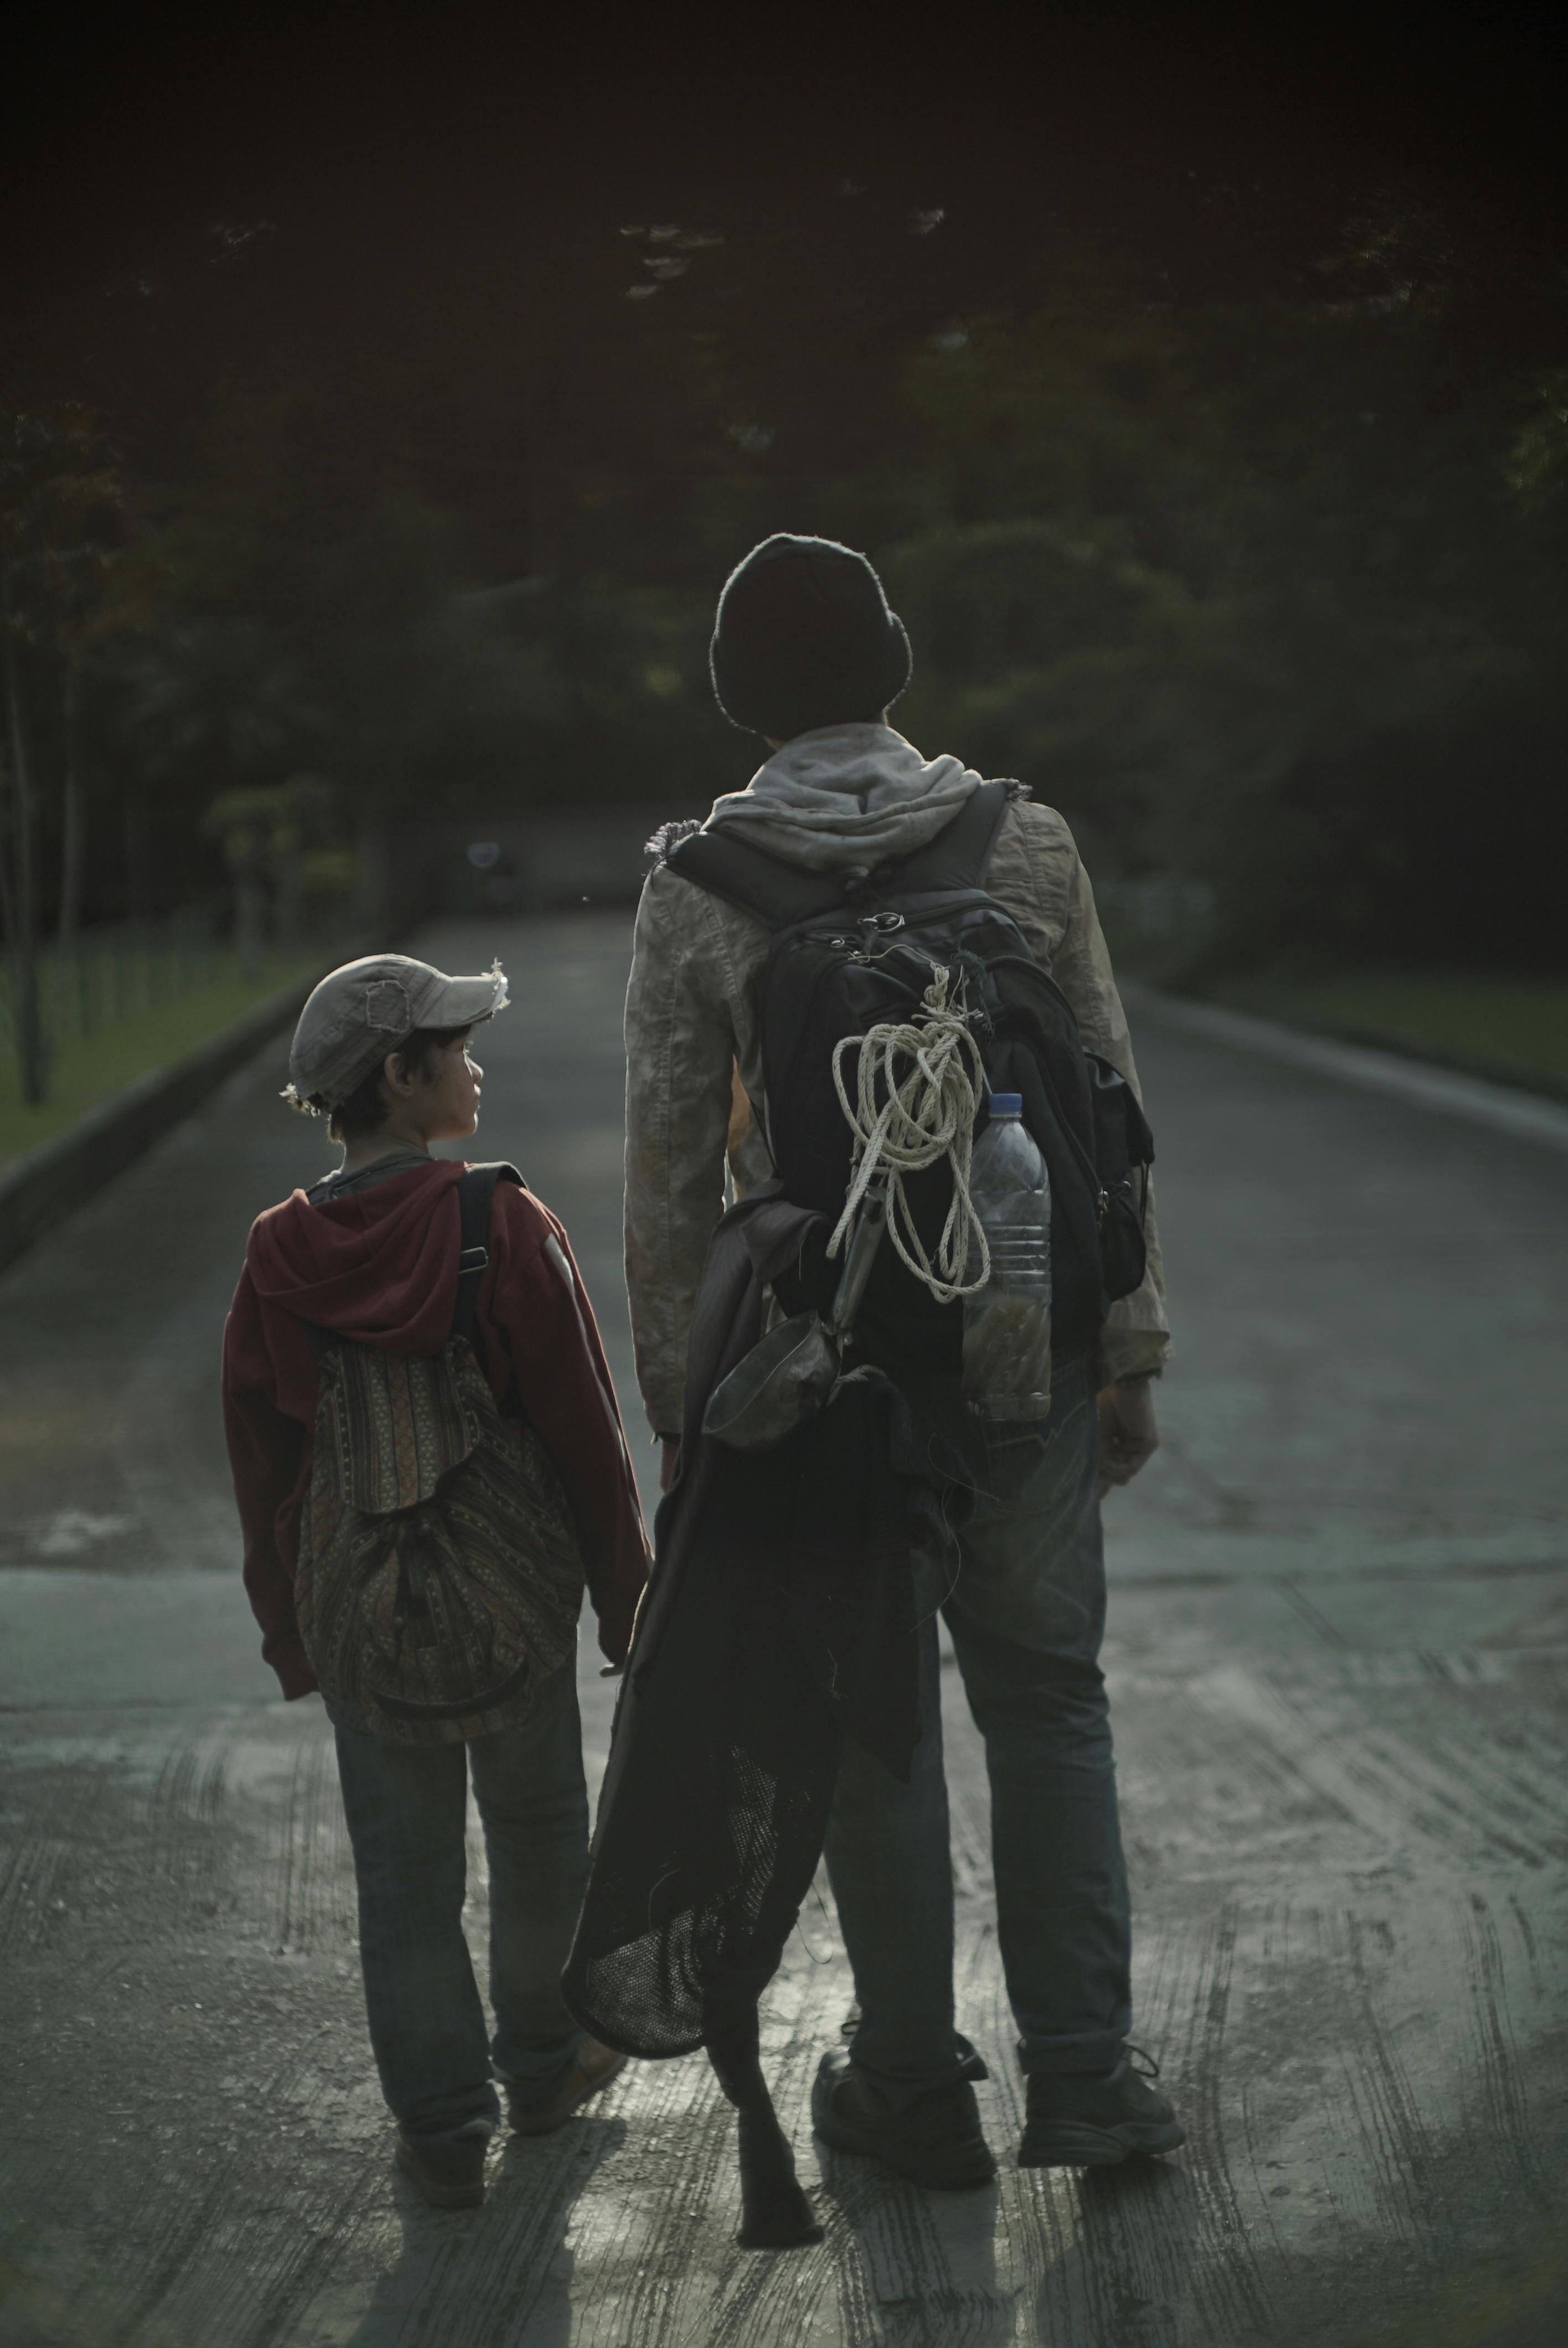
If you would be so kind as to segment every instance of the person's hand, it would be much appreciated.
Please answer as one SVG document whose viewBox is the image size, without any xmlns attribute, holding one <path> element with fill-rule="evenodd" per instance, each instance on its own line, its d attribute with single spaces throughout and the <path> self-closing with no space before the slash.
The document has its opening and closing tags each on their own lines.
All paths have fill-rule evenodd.
<svg viewBox="0 0 1568 2348">
<path fill-rule="evenodd" d="M 660 1488 L 661 1493 L 668 1492 L 675 1476 L 681 1447 L 679 1438 L 663 1438 L 661 1444 Z"/>
<path fill-rule="evenodd" d="M 1128 1484 L 1159 1447 L 1151 1382 L 1147 1378 L 1108 1386 L 1097 1395 L 1100 1427 L 1100 1492 L 1102 1498 L 1112 1487 Z"/>
<path fill-rule="evenodd" d="M 651 1557 L 647 1560 L 650 1578 L 645 1581 L 640 1592 L 626 1642 L 626 1651 L 619 1661 L 612 1662 L 600 1668 L 600 1678 L 618 1680 L 624 1677 L 629 1668 L 630 1653 L 635 1643 L 642 1610 L 651 1585 Z"/>
</svg>

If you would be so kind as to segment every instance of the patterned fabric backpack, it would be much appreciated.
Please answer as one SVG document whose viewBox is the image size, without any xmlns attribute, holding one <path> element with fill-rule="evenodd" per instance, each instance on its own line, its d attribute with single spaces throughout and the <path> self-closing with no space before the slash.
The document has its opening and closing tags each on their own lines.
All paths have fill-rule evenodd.
<svg viewBox="0 0 1568 2348">
<path fill-rule="evenodd" d="M 537 1688 L 572 1654 L 585 1577 L 569 1507 L 552 1460 L 533 1427 L 500 1407 L 470 1342 L 497 1179 L 526 1185 L 510 1166 L 472 1167 L 458 1180 L 462 1250 L 452 1333 L 437 1355 L 407 1355 L 345 1339 L 308 1324 L 321 1372 L 313 1475 L 302 1510 L 295 1598 L 301 1633 L 323 1694 L 360 1712 L 375 1735 L 398 1744 L 434 1746 L 477 1737 L 514 1723 L 528 1710 Z"/>
</svg>

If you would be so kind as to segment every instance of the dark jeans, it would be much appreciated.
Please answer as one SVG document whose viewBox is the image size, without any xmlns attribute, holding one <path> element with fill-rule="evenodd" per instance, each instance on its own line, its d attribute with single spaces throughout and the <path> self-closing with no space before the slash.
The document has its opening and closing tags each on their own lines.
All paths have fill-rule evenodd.
<svg viewBox="0 0 1568 2348">
<path fill-rule="evenodd" d="M 562 2002 L 559 1982 L 588 1874 L 588 1812 L 574 1670 L 569 1662 L 552 1677 L 522 1723 L 467 1745 L 418 1748 L 379 1742 L 343 1707 L 329 1704 L 357 1881 L 361 1954 L 371 2040 L 387 2104 L 406 2134 L 428 2137 L 488 2137 L 499 2116 L 491 2066 L 518 2103 L 544 2102 L 574 2057 L 581 2034 Z M 463 1928 L 467 1787 L 470 1771 L 488 1854 L 490 1882 L 490 1990 L 496 2033 L 490 2041 Z"/>
<path fill-rule="evenodd" d="M 1037 1426 L 998 1426 L 988 1436 L 989 1488 L 945 1556 L 921 1560 L 918 1581 L 929 1610 L 919 1634 L 922 1734 L 908 1787 L 856 1745 L 846 1747 L 827 1836 L 826 1860 L 862 2009 L 853 2055 L 897 2107 L 957 2077 L 984 2075 L 978 2056 L 954 2026 L 952 1879 L 941 1743 L 938 1611 L 948 1622 L 972 1715 L 986 1742 L 1000 1952 L 1025 2073 L 1103 2070 L 1115 2063 L 1130 2024 L 1130 1924 L 1107 1704 L 1098 1661 L 1105 1599 L 1098 1483 L 1098 1419 L 1088 1362 L 1055 1367 L 1051 1416 Z"/>
</svg>

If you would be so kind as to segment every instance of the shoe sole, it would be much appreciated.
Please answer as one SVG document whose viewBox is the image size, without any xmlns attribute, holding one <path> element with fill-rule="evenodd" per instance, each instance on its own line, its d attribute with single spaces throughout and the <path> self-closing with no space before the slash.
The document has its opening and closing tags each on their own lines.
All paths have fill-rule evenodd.
<svg viewBox="0 0 1568 2348">
<path fill-rule="evenodd" d="M 508 2106 L 508 2123 L 513 2133 L 525 2136 L 540 2136 L 560 2127 L 583 2104 L 610 2083 L 625 2066 L 628 2057 L 618 2054 L 612 2065 L 584 2082 L 580 2089 L 564 2106 L 551 2106 L 543 2113 L 529 2113 Z"/>
<path fill-rule="evenodd" d="M 478 2207 L 484 2202 L 486 2189 L 483 2177 L 470 2184 L 443 2184 L 430 2177 L 409 2148 L 399 2141 L 395 2153 L 395 2166 L 430 2206 L 446 2209 Z"/>
<path fill-rule="evenodd" d="M 996 2161 L 982 2139 L 958 2157 L 957 2153 L 945 2163 L 896 2158 L 876 2140 L 861 2137 L 852 2128 L 826 2116 L 813 2113 L 814 2132 L 834 2149 L 875 2160 L 913 2184 L 931 2190 L 974 2190 L 994 2182 L 997 2173 Z"/>
<path fill-rule="evenodd" d="M 1164 2123 L 1128 2123 L 1107 2130 L 1084 2123 L 1062 2123 L 1023 2138 L 1018 2157 L 1019 2167 L 1095 2167 L 1117 2165 L 1133 2157 L 1160 2155 L 1179 2148 L 1185 2141 L 1184 2132 L 1175 2121 Z"/>
</svg>

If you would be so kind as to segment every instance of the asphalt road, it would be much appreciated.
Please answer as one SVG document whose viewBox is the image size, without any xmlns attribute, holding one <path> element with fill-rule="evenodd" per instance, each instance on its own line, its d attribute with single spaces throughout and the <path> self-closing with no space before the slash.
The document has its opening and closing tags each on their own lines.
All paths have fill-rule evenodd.
<svg viewBox="0 0 1568 2348">
<path fill-rule="evenodd" d="M 483 2210 L 439 2217 L 395 2179 L 359 2005 L 350 1867 L 320 1705 L 278 1702 L 244 1605 L 214 1396 L 218 1330 L 252 1213 L 324 1166 L 321 1136 L 280 1107 L 275 1051 L 0 1282 L 0 1701 L 5 1757 L 0 1890 L 0 2341 L 7 2348 L 804 2348 L 804 2343 L 1102 2348 L 1439 2348 L 1568 2338 L 1568 1797 L 1563 1768 L 1568 1673 L 1568 1211 L 1562 1156 L 1197 1035 L 1150 1004 L 1135 1025 L 1153 1121 L 1180 1357 L 1160 1391 L 1165 1447 L 1108 1515 L 1114 1588 L 1109 1656 L 1138 1929 L 1135 2036 L 1159 2056 L 1190 2140 L 1171 2161 L 1094 2175 L 1016 2169 L 1020 2096 L 996 1955 L 982 1755 L 958 1700 L 949 1705 L 962 2019 L 992 2066 L 981 2102 L 1003 2168 L 994 2192 L 925 2196 L 811 2140 L 808 2083 L 849 1999 L 830 1904 L 812 1904 L 764 2012 L 767 2057 L 827 2240 L 789 2257 L 737 2251 L 730 2118 L 701 2059 L 635 2068 L 558 2137 L 499 2149 Z M 619 1271 L 621 917 L 430 930 L 421 950 L 450 969 L 507 961 L 516 1004 L 487 1036 L 486 1155 L 513 1156 L 569 1226 L 639 1436 Z M 586 1732 L 601 1766 L 610 1703 L 585 1642 Z"/>
</svg>

